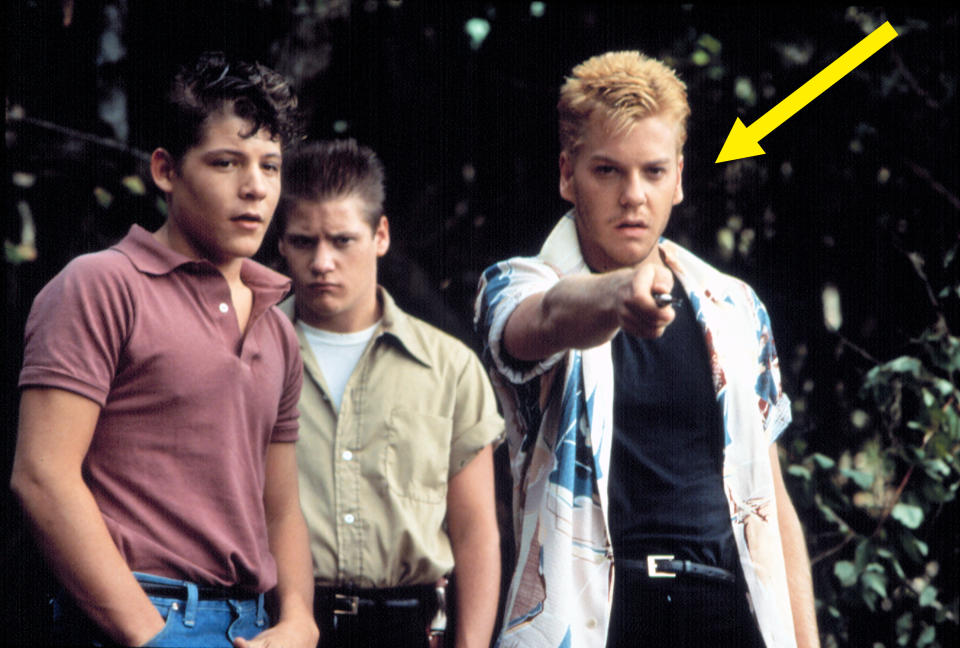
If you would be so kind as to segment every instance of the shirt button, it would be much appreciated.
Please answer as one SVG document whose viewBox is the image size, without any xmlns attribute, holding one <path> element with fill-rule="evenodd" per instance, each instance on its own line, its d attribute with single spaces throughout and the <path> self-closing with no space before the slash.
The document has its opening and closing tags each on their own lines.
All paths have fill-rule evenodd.
<svg viewBox="0 0 960 648">
<path fill-rule="evenodd" d="M 347 450 L 342 453 L 342 459 L 345 461 L 351 461 L 353 457 L 353 455 L 351 451 Z"/>
<path fill-rule="evenodd" d="M 220 303 L 219 308 L 220 312 L 223 313 L 227 313 L 229 310 L 229 306 L 225 303 Z"/>
<path fill-rule="evenodd" d="M 351 514 L 346 514 L 343 519 L 344 519 L 345 523 L 349 524 L 353 524 L 355 520 L 355 517 Z"/>
<path fill-rule="evenodd" d="M 594 629 L 597 627 L 598 623 L 596 619 L 595 618 L 591 618 L 586 621 L 586 627 L 589 629 Z"/>
</svg>

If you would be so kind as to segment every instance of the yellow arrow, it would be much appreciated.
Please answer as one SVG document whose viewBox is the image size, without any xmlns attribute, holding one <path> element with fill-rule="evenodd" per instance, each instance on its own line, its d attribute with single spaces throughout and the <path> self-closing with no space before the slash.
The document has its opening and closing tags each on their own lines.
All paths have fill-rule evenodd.
<svg viewBox="0 0 960 648">
<path fill-rule="evenodd" d="M 737 117 L 715 163 L 718 163 L 766 154 L 758 142 L 801 109 L 879 50 L 898 35 L 889 22 L 886 22 L 787 97 L 748 127 Z"/>
</svg>

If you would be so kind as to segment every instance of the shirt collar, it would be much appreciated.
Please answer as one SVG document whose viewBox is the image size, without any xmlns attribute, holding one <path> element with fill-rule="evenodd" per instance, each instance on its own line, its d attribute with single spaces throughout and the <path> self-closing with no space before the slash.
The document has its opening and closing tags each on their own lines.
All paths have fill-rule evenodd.
<svg viewBox="0 0 960 648">
<path fill-rule="evenodd" d="M 126 256 L 137 270 L 145 274 L 161 276 L 168 274 L 183 266 L 205 267 L 215 271 L 213 264 L 205 260 L 194 260 L 170 248 L 156 240 L 152 234 L 140 226 L 135 224 L 124 238 L 111 248 Z M 244 259 L 241 266 L 241 279 L 260 298 L 264 298 L 276 304 L 290 290 L 291 281 L 285 276 L 249 259 Z"/>
<path fill-rule="evenodd" d="M 381 336 L 389 336 L 396 340 L 413 358 L 428 368 L 431 366 L 426 346 L 420 331 L 412 326 L 412 318 L 398 307 L 391 296 L 382 286 L 378 286 L 377 296 L 383 308 L 380 332 Z"/>
<path fill-rule="evenodd" d="M 426 345 L 418 329 L 412 325 L 411 316 L 406 313 L 398 307 L 392 297 L 381 285 L 377 287 L 377 299 L 381 302 L 382 310 L 381 326 L 377 333 L 378 338 L 386 336 L 392 339 L 407 353 L 415 360 L 427 367 L 431 367 L 430 358 Z M 295 298 L 292 294 L 279 305 L 280 310 L 293 322 L 297 322 Z"/>
</svg>

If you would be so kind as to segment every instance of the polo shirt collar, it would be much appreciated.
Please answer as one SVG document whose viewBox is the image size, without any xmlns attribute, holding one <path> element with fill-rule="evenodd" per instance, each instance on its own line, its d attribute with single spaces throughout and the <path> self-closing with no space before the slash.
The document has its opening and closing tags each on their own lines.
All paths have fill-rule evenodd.
<svg viewBox="0 0 960 648">
<path fill-rule="evenodd" d="M 205 260 L 196 261 L 160 243 L 152 234 L 142 227 L 135 224 L 121 241 L 112 247 L 127 257 L 138 271 L 147 274 L 160 276 L 168 274 L 185 265 L 205 266 L 215 270 L 213 265 Z M 241 266 L 241 278 L 246 285 L 255 290 L 258 296 L 266 298 L 272 303 L 276 303 L 289 291 L 291 282 L 287 277 L 249 259 L 244 259 Z"/>
</svg>

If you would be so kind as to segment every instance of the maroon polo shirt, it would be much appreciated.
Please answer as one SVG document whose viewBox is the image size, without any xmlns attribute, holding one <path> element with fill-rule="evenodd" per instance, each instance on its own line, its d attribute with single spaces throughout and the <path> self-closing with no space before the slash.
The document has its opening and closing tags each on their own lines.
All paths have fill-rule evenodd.
<svg viewBox="0 0 960 648">
<path fill-rule="evenodd" d="M 26 327 L 26 347 L 19 387 L 52 387 L 71 391 L 96 401 L 102 408 L 84 466 L 84 475 L 115 543 L 132 570 L 213 585 L 238 586 L 260 593 L 276 585 L 276 566 L 269 551 L 263 501 L 266 450 L 271 442 L 295 442 L 302 371 L 297 338 L 288 319 L 274 306 L 290 288 L 288 279 L 252 261 L 244 260 L 240 277 L 253 292 L 253 306 L 245 335 L 239 328 L 225 277 L 208 261 L 193 261 L 157 242 L 148 231 L 136 226 L 113 248 L 76 258 L 36 296 Z"/>
</svg>

